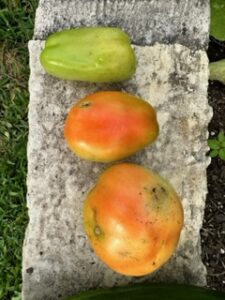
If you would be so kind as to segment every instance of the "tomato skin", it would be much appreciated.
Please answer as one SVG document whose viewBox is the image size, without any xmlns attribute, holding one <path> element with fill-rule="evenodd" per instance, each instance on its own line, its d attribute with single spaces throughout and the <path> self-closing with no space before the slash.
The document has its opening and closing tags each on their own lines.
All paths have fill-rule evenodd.
<svg viewBox="0 0 225 300">
<path fill-rule="evenodd" d="M 126 93 L 114 91 L 105 91 L 92 94 L 79 101 L 73 106 L 68 115 L 65 122 L 64 133 L 65 138 L 71 150 L 80 157 L 86 159 L 101 162 L 109 162 L 121 159 L 129 156 L 153 142 L 158 137 L 159 129 L 155 111 L 152 106 L 142 99 Z"/>
<path fill-rule="evenodd" d="M 96 185 L 88 194 L 84 204 L 83 219 L 84 217 L 84 227 L 91 245 L 95 252 L 105 264 L 117 272 L 129 276 L 142 276 L 150 273 L 156 270 L 168 260 L 174 252 L 178 242 L 183 223 L 183 210 L 181 202 L 178 196 L 170 184 L 158 175 L 149 170 L 135 164 L 124 163 L 112 166 L 105 171 L 100 177 Z"/>
<path fill-rule="evenodd" d="M 131 78 L 135 72 L 136 66 L 136 60 L 134 51 L 131 46 L 131 42 L 128 34 L 118 28 L 106 27 L 85 27 L 81 28 L 69 29 L 53 33 L 48 37 L 43 50 L 40 56 L 40 61 L 45 70 L 50 74 L 59 78 L 70 80 L 75 80 L 93 82 L 119 82 Z"/>
</svg>

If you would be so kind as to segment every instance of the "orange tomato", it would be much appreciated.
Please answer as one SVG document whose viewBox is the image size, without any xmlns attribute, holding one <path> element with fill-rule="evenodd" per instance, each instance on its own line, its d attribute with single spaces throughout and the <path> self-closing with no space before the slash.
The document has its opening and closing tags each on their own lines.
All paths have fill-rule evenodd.
<svg viewBox="0 0 225 300">
<path fill-rule="evenodd" d="M 82 99 L 76 103 L 68 114 L 65 124 L 64 132 L 65 138 L 70 148 L 80 157 L 90 160 L 102 162 L 109 162 L 127 157 L 154 141 L 158 135 L 159 129 L 155 111 L 151 105 L 145 101 L 132 95 L 126 93 L 113 91 L 106 91 L 104 92 L 97 92 Z"/>
<path fill-rule="evenodd" d="M 145 275 L 154 271 L 164 264 L 172 255 L 177 245 L 183 224 L 183 210 L 181 202 L 178 196 L 170 184 L 164 179 L 155 173 L 135 164 L 124 163 L 112 166 L 105 171 L 100 177 L 96 185 L 88 194 L 85 202 L 83 214 L 84 218 L 84 227 L 91 244 L 95 252 L 101 259 L 107 265 L 114 270 L 125 275 L 134 276 L 140 276 Z"/>
</svg>

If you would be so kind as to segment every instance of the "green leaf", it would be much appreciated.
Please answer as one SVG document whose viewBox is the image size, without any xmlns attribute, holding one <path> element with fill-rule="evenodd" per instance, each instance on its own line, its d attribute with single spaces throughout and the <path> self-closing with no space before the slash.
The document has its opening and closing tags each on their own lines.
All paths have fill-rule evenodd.
<svg viewBox="0 0 225 300">
<path fill-rule="evenodd" d="M 221 145 L 224 149 L 225 147 L 225 141 L 223 141 Z"/>
<path fill-rule="evenodd" d="M 219 157 L 223 160 L 225 160 L 225 149 L 221 149 L 219 152 Z"/>
<path fill-rule="evenodd" d="M 209 79 L 212 80 L 217 80 L 224 84 L 225 84 L 225 59 L 223 59 L 215 62 L 211 62 L 209 65 Z"/>
<path fill-rule="evenodd" d="M 210 30 L 210 34 L 217 39 L 221 41 L 224 41 L 225 39 L 225 0 L 212 0 L 210 1 L 211 11 L 211 17 Z"/>
<path fill-rule="evenodd" d="M 14 296 L 10 299 L 13 300 L 21 300 L 22 298 L 21 293 L 17 292 L 15 292 Z"/>
<path fill-rule="evenodd" d="M 223 131 L 221 131 L 218 135 L 218 140 L 221 142 L 225 141 L 225 136 Z"/>
<path fill-rule="evenodd" d="M 212 150 L 211 152 L 210 150 L 209 156 L 213 158 L 217 156 L 218 156 L 219 150 Z"/>
<path fill-rule="evenodd" d="M 220 142 L 218 140 L 214 139 L 209 139 L 208 141 L 208 145 L 210 148 L 211 149 L 216 149 L 214 150 L 219 149 L 220 149 Z"/>
</svg>

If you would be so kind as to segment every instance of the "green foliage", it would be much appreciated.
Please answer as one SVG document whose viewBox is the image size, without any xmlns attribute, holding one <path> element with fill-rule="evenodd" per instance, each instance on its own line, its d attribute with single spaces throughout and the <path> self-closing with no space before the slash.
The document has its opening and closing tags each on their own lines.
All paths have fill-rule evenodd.
<svg viewBox="0 0 225 300">
<path fill-rule="evenodd" d="M 225 59 L 221 59 L 223 60 L 216 61 L 209 64 L 209 74 L 210 72 L 209 79 L 211 80 L 215 80 L 219 81 L 224 84 L 225 84 Z"/>
<path fill-rule="evenodd" d="M 15 295 L 10 299 L 13 300 L 22 300 L 22 298 L 21 293 L 17 293 L 16 291 Z"/>
<path fill-rule="evenodd" d="M 208 146 L 209 146 L 211 150 L 209 154 L 212 158 L 214 157 L 218 157 L 223 160 L 225 160 L 225 135 L 223 131 L 222 131 L 218 134 L 217 138 L 213 139 L 209 139 L 208 142 Z"/>
<path fill-rule="evenodd" d="M 212 36 L 221 41 L 225 41 L 225 0 L 212 0 L 210 1 L 211 11 L 211 16 L 210 33 Z"/>
<path fill-rule="evenodd" d="M 215 38 L 220 41 L 225 41 L 225 0 L 212 0 L 210 1 L 211 11 L 211 12 L 210 34 Z M 223 84 L 225 84 L 225 59 L 223 59 L 218 61 L 210 63 L 209 66 L 210 75 L 209 78 L 211 80 L 215 80 L 219 81 Z"/>
<path fill-rule="evenodd" d="M 33 23 L 35 8 L 37 4 L 37 0 L 24 0 L 20 1 L 14 0 L 0 0 L 0 183 L 1 181 L 0 190 L 0 299 L 18 299 L 21 288 L 21 268 L 22 246 L 27 219 L 26 202 L 26 150 L 28 126 L 27 123 L 27 115 L 28 93 L 27 86 L 29 75 L 27 41 L 32 38 L 33 32 Z"/>
</svg>

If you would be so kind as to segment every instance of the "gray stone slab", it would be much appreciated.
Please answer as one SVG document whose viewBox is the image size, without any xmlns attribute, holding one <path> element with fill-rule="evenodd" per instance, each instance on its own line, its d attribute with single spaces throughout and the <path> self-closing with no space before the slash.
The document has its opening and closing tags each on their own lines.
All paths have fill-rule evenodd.
<svg viewBox="0 0 225 300">
<path fill-rule="evenodd" d="M 157 44 L 153 46 L 135 47 L 138 60 L 138 67 L 135 76 L 129 81 L 117 85 L 92 84 L 59 80 L 46 74 L 38 61 L 43 42 L 32 40 L 29 44 L 31 73 L 29 84 L 30 95 L 29 112 L 28 173 L 27 183 L 28 187 L 27 202 L 29 210 L 29 222 L 24 243 L 23 256 L 23 300 L 55 300 L 85 290 L 92 288 L 125 284 L 129 282 L 139 282 L 143 280 L 187 283 L 201 285 L 206 285 L 206 271 L 201 260 L 200 238 L 199 231 L 202 224 L 207 187 L 206 178 L 206 170 L 209 160 L 205 155 L 207 151 L 207 127 L 212 114 L 207 99 L 208 61 L 205 51 L 194 51 L 178 44 L 170 45 Z M 67 112 L 76 101 L 87 94 L 101 89 L 115 89 L 133 93 L 151 102 L 156 108 L 160 125 L 160 134 L 155 144 L 132 156 L 128 161 L 135 162 L 159 172 L 168 178 L 182 198 L 185 215 L 185 222 L 178 249 L 169 262 L 154 274 L 140 278 L 133 278 L 120 275 L 107 268 L 96 256 L 90 248 L 82 227 L 82 207 L 85 194 L 95 183 L 99 175 L 107 165 L 89 162 L 78 158 L 68 149 L 63 137 L 63 126 Z M 52 24 L 49 28 L 56 29 Z"/>
<path fill-rule="evenodd" d="M 72 1 L 60 0 L 40 0 L 36 15 L 34 39 L 45 39 L 51 33 L 63 29 L 84 26 L 114 26 L 119 27 L 127 31 L 130 35 L 134 44 L 141 45 L 150 45 L 155 42 L 168 43 L 179 43 L 194 49 L 202 48 L 206 48 L 208 40 L 209 14 L 209 0 L 172 0 L 168 1 L 160 0 L 86 0 L 76 0 Z"/>
</svg>

